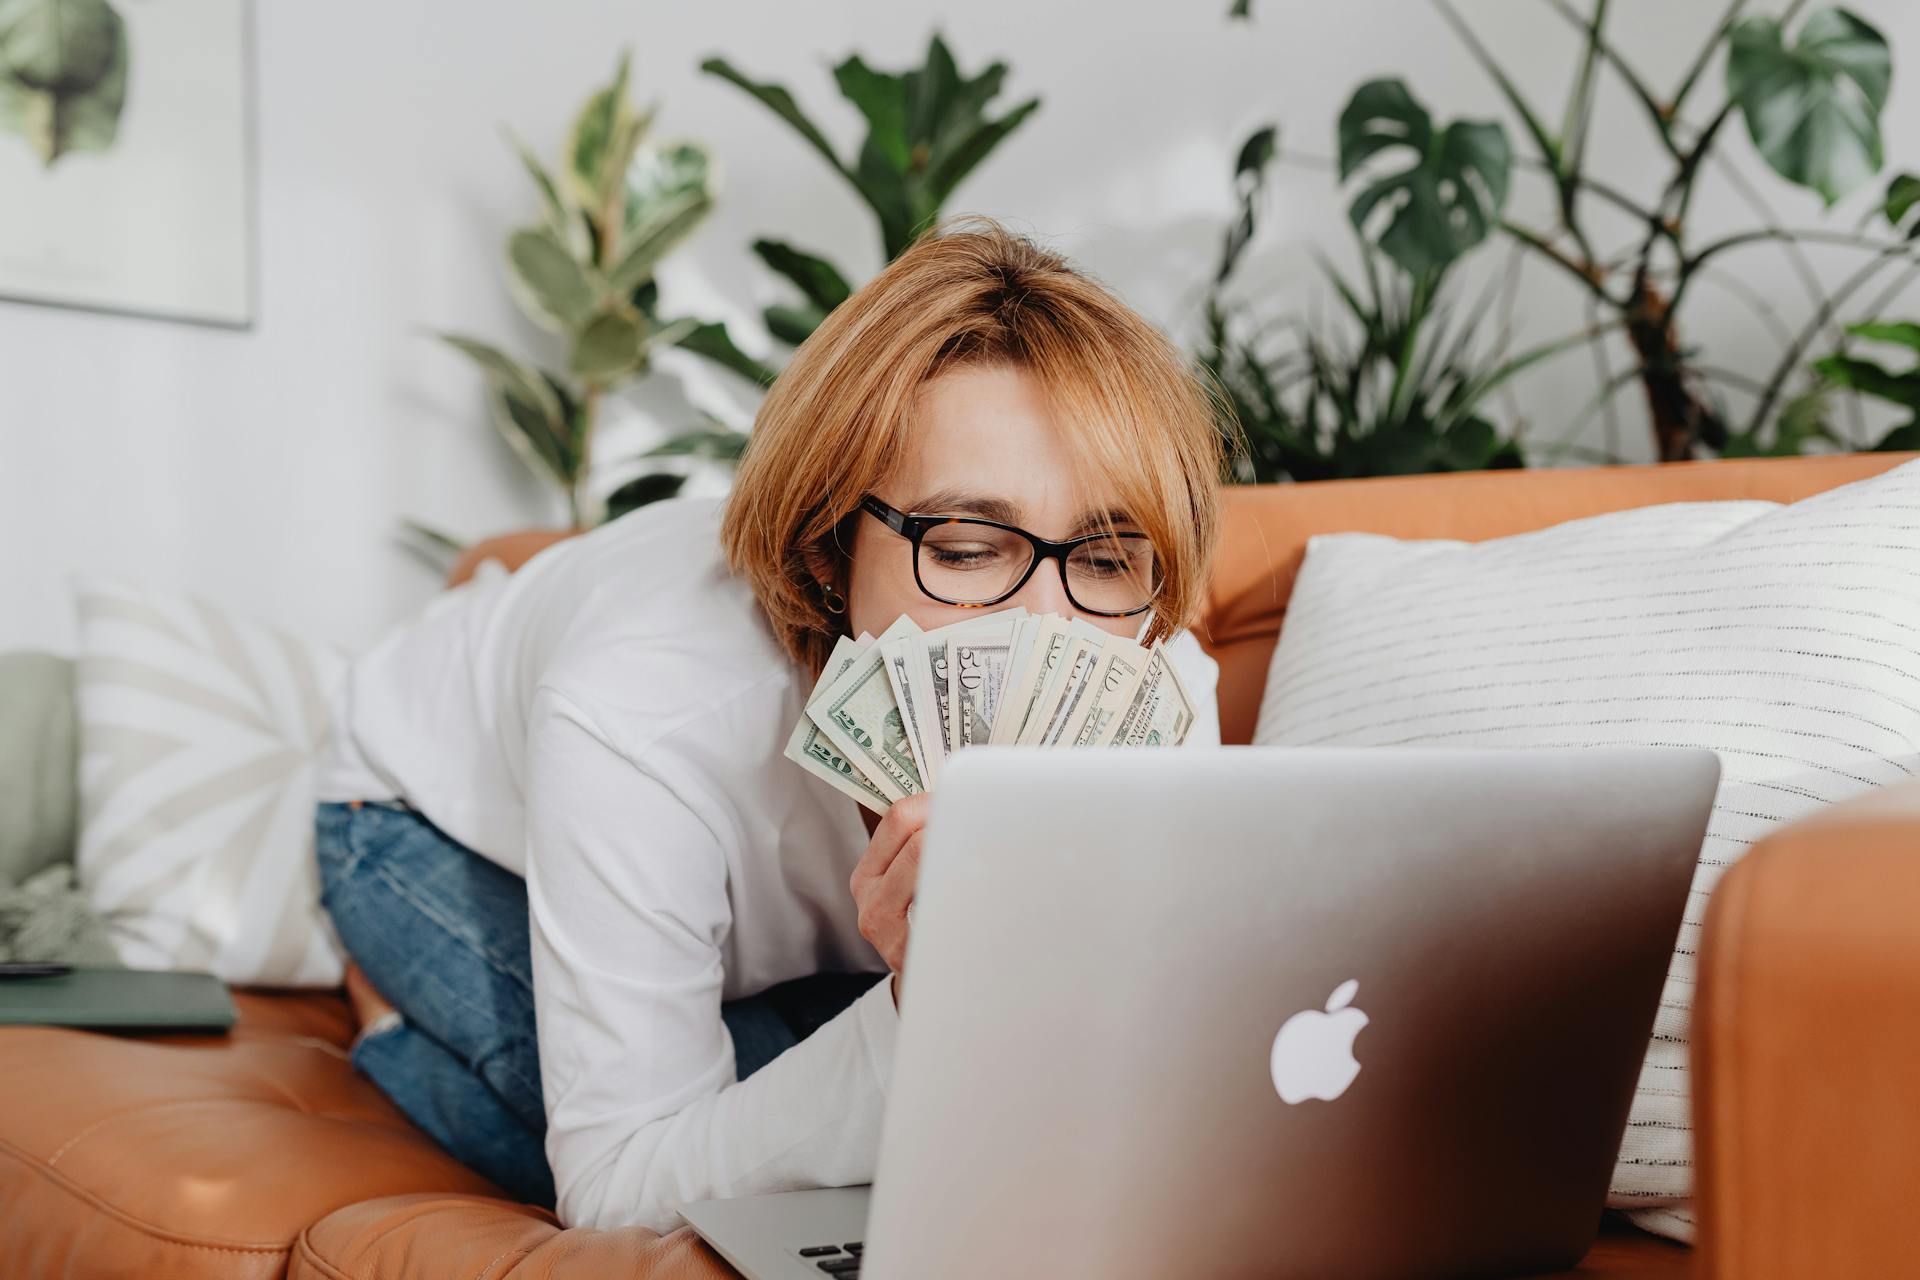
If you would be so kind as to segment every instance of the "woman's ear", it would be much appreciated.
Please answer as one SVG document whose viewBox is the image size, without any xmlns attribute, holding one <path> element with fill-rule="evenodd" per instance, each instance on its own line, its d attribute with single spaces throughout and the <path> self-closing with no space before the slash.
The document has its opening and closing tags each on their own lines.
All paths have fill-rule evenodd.
<svg viewBox="0 0 1920 1280">
<path fill-rule="evenodd" d="M 816 544 L 807 547 L 803 552 L 803 560 L 806 571 L 816 585 L 837 586 L 840 573 L 840 566 L 833 555 Z"/>
</svg>

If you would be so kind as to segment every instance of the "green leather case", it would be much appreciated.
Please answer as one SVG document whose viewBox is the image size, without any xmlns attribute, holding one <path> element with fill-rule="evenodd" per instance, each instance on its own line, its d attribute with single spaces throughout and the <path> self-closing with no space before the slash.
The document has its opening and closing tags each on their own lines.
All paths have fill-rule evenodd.
<svg viewBox="0 0 1920 1280">
<path fill-rule="evenodd" d="M 119 1031 L 226 1031 L 238 1017 L 227 987 L 211 974 L 201 973 L 79 968 L 65 975 L 41 977 L 0 977 L 0 1025 L 31 1025 Z"/>
</svg>

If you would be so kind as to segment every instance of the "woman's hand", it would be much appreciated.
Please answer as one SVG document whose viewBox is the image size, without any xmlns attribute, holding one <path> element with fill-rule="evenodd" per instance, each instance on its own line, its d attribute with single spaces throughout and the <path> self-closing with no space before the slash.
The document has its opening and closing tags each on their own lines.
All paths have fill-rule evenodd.
<svg viewBox="0 0 1920 1280">
<path fill-rule="evenodd" d="M 897 1006 L 909 928 L 905 913 L 914 896 L 924 829 L 930 798 L 924 791 L 894 803 L 874 828 L 868 845 L 849 881 L 858 912 L 860 933 L 875 947 L 893 971 L 892 988 Z"/>
</svg>

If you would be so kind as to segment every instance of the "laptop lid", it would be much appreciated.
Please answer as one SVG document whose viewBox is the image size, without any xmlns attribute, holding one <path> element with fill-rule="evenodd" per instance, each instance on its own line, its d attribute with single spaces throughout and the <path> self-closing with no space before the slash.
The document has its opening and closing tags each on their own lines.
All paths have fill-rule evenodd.
<svg viewBox="0 0 1920 1280">
<path fill-rule="evenodd" d="M 1572 1265 L 1593 1238 L 1719 774 L 1712 753 L 1679 749 L 1487 750 L 1239 748 L 1082 752 L 1009 747 L 957 753 L 933 799 L 903 990 L 903 1019 L 869 1222 L 868 1275 L 922 1279 L 988 1273 L 1124 1279 L 1173 1275 L 1343 1277 L 1513 1272 Z"/>
</svg>

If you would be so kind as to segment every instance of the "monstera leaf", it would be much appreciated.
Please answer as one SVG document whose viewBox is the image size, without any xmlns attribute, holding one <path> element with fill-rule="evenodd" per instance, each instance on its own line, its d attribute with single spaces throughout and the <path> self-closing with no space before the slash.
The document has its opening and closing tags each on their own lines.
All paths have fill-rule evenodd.
<svg viewBox="0 0 1920 1280">
<path fill-rule="evenodd" d="M 1920 362 L 1904 370 L 1893 370 L 1873 361 L 1837 353 L 1815 361 L 1813 368 L 1829 384 L 1880 399 L 1909 412 L 1909 419 L 1870 447 L 1874 451 L 1899 451 L 1920 449 Z M 1894 345 L 1920 354 L 1920 323 L 1875 321 L 1847 325 L 1847 333 L 1867 341 Z"/>
<path fill-rule="evenodd" d="M 1895 176 L 1889 183 L 1883 199 L 1882 212 L 1889 225 L 1909 239 L 1920 237 L 1920 219 L 1906 226 L 1909 216 L 1920 203 L 1920 178 L 1910 173 L 1902 173 Z"/>
<path fill-rule="evenodd" d="M 79 151 L 105 151 L 113 144 L 124 103 L 129 52 L 123 19 L 107 0 L 0 0 L 0 128 L 20 133 L 49 168 L 64 154 Z"/>
<path fill-rule="evenodd" d="M 1769 18 L 1748 18 L 1731 32 L 1727 73 L 1728 94 L 1743 113 L 1752 141 L 1768 164 L 1783 177 L 1818 192 L 1829 205 L 1869 180 L 1881 167 L 1883 156 L 1879 118 L 1886 102 L 1891 74 L 1891 53 L 1878 30 L 1844 9 L 1818 10 L 1801 27 L 1797 41 L 1789 47 L 1779 22 Z"/>
<path fill-rule="evenodd" d="M 1399 79 L 1379 79 L 1360 86 L 1339 120 L 1339 173 L 1343 183 L 1376 155 L 1410 152 L 1409 166 L 1370 180 L 1350 206 L 1350 220 L 1363 237 L 1371 238 L 1391 259 L 1414 276 L 1441 270 L 1484 239 L 1496 224 L 1507 194 L 1512 150 L 1503 128 L 1498 123 L 1457 120 L 1436 131 L 1428 114 Z"/>
</svg>

